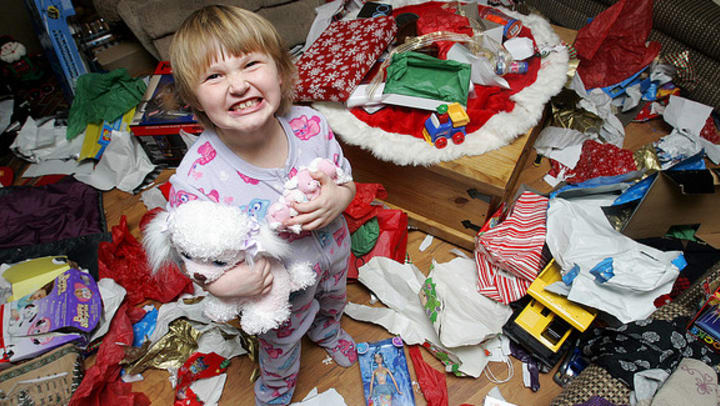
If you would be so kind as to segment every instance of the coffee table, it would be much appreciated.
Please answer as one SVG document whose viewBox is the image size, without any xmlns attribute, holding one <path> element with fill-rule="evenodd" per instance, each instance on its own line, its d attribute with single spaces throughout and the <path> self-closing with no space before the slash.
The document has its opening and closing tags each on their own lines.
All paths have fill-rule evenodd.
<svg viewBox="0 0 720 406">
<path fill-rule="evenodd" d="M 509 145 L 481 155 L 467 156 L 430 166 L 401 166 L 375 158 L 371 153 L 358 147 L 341 142 L 345 154 L 353 168 L 353 177 L 357 182 L 382 184 L 389 194 L 385 201 L 390 207 L 402 209 L 408 214 L 410 225 L 451 243 L 470 250 L 474 248 L 474 237 L 479 227 L 484 223 L 488 213 L 494 212 L 501 202 L 509 200 L 515 192 L 518 177 L 526 162 L 542 125 L 537 125 Z"/>
</svg>

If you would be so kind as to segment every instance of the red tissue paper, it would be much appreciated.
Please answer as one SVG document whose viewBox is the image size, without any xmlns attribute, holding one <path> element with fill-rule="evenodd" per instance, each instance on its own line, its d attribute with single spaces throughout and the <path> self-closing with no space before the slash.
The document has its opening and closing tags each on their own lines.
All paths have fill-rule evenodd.
<svg viewBox="0 0 720 406">
<path fill-rule="evenodd" d="M 141 245 L 129 231 L 126 217 L 122 216 L 120 223 L 112 228 L 112 242 L 101 242 L 98 252 L 98 269 L 100 278 L 112 278 L 127 290 L 127 301 L 132 305 L 137 305 L 148 299 L 154 300 L 164 303 L 170 302 L 182 293 L 193 293 L 192 282 L 186 277 L 174 265 L 161 269 L 154 276 L 148 265 L 144 249 Z M 143 220 L 144 221 L 156 212 L 147 212 Z"/>
<path fill-rule="evenodd" d="M 378 256 L 391 258 L 399 262 L 404 262 L 407 251 L 408 228 L 408 217 L 406 213 L 400 210 L 383 208 L 383 206 L 370 204 L 376 199 L 382 199 L 388 196 L 382 184 L 365 184 L 356 182 L 357 193 L 353 200 L 343 214 L 347 222 L 351 233 L 355 232 L 358 228 L 373 217 L 377 218 L 380 231 L 378 238 L 372 250 L 359 258 L 351 253 L 349 263 L 347 279 L 358 279 L 358 269 L 373 257 Z"/>
<path fill-rule="evenodd" d="M 103 406 L 107 405 L 120 406 L 147 406 L 152 403 L 145 394 L 132 392 L 131 384 L 119 380 L 122 367 L 118 364 L 125 356 L 124 347 L 132 346 L 133 338 L 132 323 L 139 321 L 143 313 L 142 309 L 132 308 L 126 300 L 114 315 L 108 333 L 104 336 L 96 357 L 95 364 L 87 370 L 82 381 L 73 394 L 69 406 Z"/>
<path fill-rule="evenodd" d="M 580 63 L 577 69 L 586 89 L 605 87 L 616 84 L 628 78 L 650 64 L 660 51 L 661 45 L 657 42 L 652 41 L 646 46 L 648 36 L 652 28 L 653 0 L 639 0 L 635 1 L 621 0 L 595 17 L 590 23 L 579 30 L 574 44 Z"/>
<path fill-rule="evenodd" d="M 428 406 L 448 406 L 448 397 L 447 386 L 444 373 L 436 370 L 429 365 L 422 357 L 421 353 L 418 346 L 409 346 L 408 349 L 413 365 L 417 379 Z"/>
</svg>

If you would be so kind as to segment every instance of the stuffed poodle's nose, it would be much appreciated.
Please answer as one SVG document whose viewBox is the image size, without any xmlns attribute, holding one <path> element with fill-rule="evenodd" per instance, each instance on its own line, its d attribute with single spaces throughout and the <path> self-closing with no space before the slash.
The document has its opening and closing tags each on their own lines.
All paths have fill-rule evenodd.
<svg viewBox="0 0 720 406">
<path fill-rule="evenodd" d="M 207 279 L 206 276 L 203 275 L 199 273 L 196 273 L 192 275 L 194 279 L 201 284 L 203 284 L 205 283 Z"/>
</svg>

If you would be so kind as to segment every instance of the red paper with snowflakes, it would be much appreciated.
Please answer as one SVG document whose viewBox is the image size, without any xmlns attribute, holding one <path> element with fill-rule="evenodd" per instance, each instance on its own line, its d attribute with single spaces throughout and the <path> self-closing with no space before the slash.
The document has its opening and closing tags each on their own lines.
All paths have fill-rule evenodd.
<svg viewBox="0 0 720 406">
<path fill-rule="evenodd" d="M 299 79 L 296 89 L 296 101 L 345 101 L 365 76 L 396 35 L 397 29 L 394 17 L 381 16 L 372 18 L 335 22 L 330 25 L 296 63 L 298 70 Z"/>
<path fill-rule="evenodd" d="M 575 167 L 571 169 L 554 160 L 550 159 L 551 165 L 550 175 L 556 177 L 564 172 L 564 178 L 567 183 L 575 184 L 580 183 L 593 178 L 603 176 L 615 176 L 636 170 L 637 166 L 632 151 L 620 148 L 611 144 L 602 144 L 593 140 L 586 140 L 583 145 L 581 155 L 578 162 Z"/>
</svg>

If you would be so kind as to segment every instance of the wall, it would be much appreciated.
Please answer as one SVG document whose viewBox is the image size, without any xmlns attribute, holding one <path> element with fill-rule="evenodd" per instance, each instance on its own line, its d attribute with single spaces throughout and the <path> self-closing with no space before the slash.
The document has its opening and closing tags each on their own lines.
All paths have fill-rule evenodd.
<svg viewBox="0 0 720 406">
<path fill-rule="evenodd" d="M 4 2 L 0 16 L 0 35 L 10 35 L 18 41 L 24 44 L 30 54 L 38 53 L 42 52 L 42 47 L 33 27 L 28 11 L 23 0 L 9 0 Z"/>
</svg>

